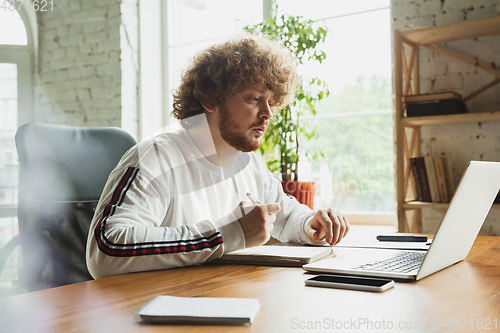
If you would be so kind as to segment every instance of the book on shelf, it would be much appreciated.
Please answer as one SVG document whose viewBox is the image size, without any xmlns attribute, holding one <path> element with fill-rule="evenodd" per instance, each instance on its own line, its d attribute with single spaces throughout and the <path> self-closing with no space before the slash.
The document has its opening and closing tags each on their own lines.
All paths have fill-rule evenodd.
<svg viewBox="0 0 500 333">
<path fill-rule="evenodd" d="M 416 117 L 429 116 L 442 115 L 461 114 L 465 114 L 467 110 L 464 102 L 455 100 L 445 100 L 441 101 L 424 102 L 416 103 L 410 103 L 406 105 L 406 117 Z"/>
<path fill-rule="evenodd" d="M 235 251 L 225 254 L 220 258 L 215 260 L 215 262 L 221 262 L 241 264 L 254 264 L 259 265 L 282 266 L 300 267 L 305 264 L 311 263 L 324 258 L 334 257 L 334 253 L 333 248 L 329 246 L 295 246 L 273 245 L 263 245 L 257 247 L 247 248 Z"/>
<path fill-rule="evenodd" d="M 450 200 L 450 195 L 448 191 L 446 180 L 445 172 L 443 162 L 443 157 L 435 157 L 433 158 L 434 164 L 437 184 L 439 191 L 441 202 L 449 202 Z"/>
<path fill-rule="evenodd" d="M 435 157 L 428 156 L 424 157 L 414 157 L 410 158 L 410 165 L 416 189 L 416 201 L 429 202 L 449 202 L 453 193 L 453 184 L 451 174 L 451 170 L 449 166 L 449 162 L 447 157 Z"/>
<path fill-rule="evenodd" d="M 431 198 L 432 202 L 441 202 L 441 199 L 438 185 L 436 173 L 434 163 L 434 158 L 431 156 L 425 156 L 424 160 L 429 187 L 431 194 Z"/>
<path fill-rule="evenodd" d="M 417 187 L 417 193 L 420 193 L 420 201 L 427 202 L 432 202 L 432 200 L 428 182 L 425 166 L 424 157 L 415 157 L 410 159 L 410 164 L 413 163 L 416 165 L 415 170 L 412 170 L 415 182 L 415 186 Z"/>
<path fill-rule="evenodd" d="M 446 179 L 446 186 L 448 194 L 448 198 L 450 201 L 455 189 L 453 179 L 451 167 L 449 160 L 445 155 L 443 158 L 442 156 L 442 161 L 445 179 Z"/>
<path fill-rule="evenodd" d="M 409 159 L 410 163 L 410 166 L 413 177 L 414 182 L 415 194 L 415 200 L 418 201 L 423 201 L 422 189 L 420 184 L 421 182 L 416 160 L 416 158 L 411 158 Z"/>
<path fill-rule="evenodd" d="M 453 92 L 443 92 L 441 93 L 421 94 L 404 96 L 403 101 L 406 107 L 406 117 L 414 117 L 438 115 L 461 114 L 468 112 L 460 94 Z"/>
</svg>

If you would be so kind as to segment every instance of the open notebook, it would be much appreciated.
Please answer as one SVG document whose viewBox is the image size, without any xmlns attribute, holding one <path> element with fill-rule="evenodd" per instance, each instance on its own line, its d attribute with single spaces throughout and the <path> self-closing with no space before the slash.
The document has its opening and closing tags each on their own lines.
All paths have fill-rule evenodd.
<svg viewBox="0 0 500 333">
<path fill-rule="evenodd" d="M 334 253 L 332 247 L 326 246 L 295 246 L 273 245 L 263 245 L 258 247 L 248 248 L 241 250 L 231 252 L 216 260 L 216 262 L 222 262 L 246 264 L 266 265 L 275 266 L 282 266 L 301 267 L 302 265 L 314 262 L 324 258 L 329 258 L 334 257 Z"/>
</svg>

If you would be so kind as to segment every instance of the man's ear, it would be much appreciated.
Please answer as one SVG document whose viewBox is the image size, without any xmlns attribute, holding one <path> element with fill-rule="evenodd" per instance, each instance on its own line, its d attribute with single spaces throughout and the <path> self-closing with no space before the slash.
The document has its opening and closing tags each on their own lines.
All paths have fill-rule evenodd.
<svg viewBox="0 0 500 333">
<path fill-rule="evenodd" d="M 204 102 L 200 102 L 203 108 L 208 112 L 213 113 L 215 111 L 215 107 L 208 107 Z"/>
</svg>

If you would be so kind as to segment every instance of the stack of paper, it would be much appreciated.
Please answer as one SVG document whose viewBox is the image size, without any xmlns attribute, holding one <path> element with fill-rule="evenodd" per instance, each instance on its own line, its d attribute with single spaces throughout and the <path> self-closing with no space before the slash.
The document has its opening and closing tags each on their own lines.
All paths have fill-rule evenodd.
<svg viewBox="0 0 500 333">
<path fill-rule="evenodd" d="M 169 296 L 157 296 L 140 308 L 136 313 L 136 321 L 144 323 L 184 324 L 233 325 L 247 325 L 253 322 L 256 315 L 260 308 L 260 303 L 258 299 L 231 298 L 221 298 L 199 297 L 189 298 Z"/>
</svg>

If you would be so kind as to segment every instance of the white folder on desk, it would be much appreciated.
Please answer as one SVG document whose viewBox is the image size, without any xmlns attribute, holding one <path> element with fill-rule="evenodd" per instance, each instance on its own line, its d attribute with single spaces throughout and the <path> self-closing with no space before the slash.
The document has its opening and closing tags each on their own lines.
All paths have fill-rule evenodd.
<svg viewBox="0 0 500 333">
<path fill-rule="evenodd" d="M 137 321 L 142 323 L 163 324 L 199 324 L 212 325 L 247 325 L 252 323 L 260 308 L 260 303 L 258 299 L 242 298 L 193 297 L 177 297 L 163 295 L 165 296 L 157 296 L 141 307 L 135 314 Z"/>
</svg>

